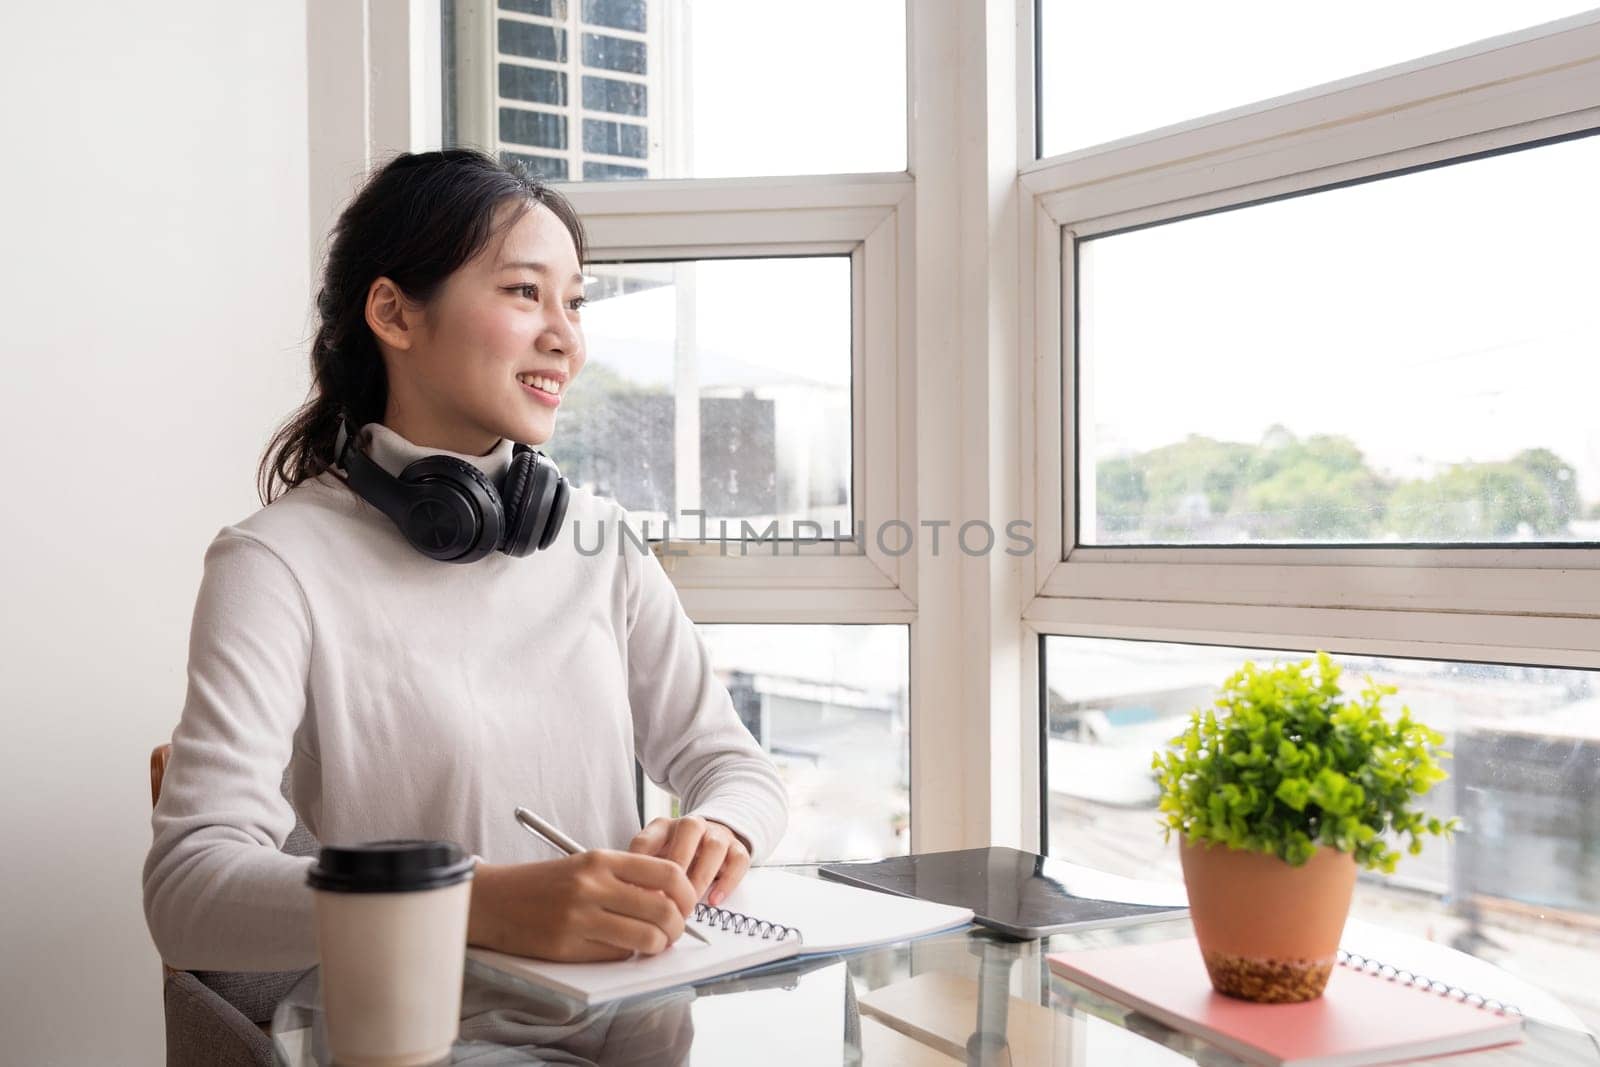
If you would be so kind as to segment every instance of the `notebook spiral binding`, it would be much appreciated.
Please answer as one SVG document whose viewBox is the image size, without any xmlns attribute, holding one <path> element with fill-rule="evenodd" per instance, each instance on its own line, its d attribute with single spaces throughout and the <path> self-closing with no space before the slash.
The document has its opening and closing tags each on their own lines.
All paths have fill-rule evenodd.
<svg viewBox="0 0 1600 1067">
<path fill-rule="evenodd" d="M 792 935 L 796 941 L 803 943 L 803 937 L 799 929 L 696 902 L 692 918 L 721 930 L 760 938 L 764 940 L 783 940 Z"/>
<path fill-rule="evenodd" d="M 1432 992 L 1504 1015 L 1523 1016 L 1523 1012 L 1514 1005 L 1473 993 L 1439 980 L 1391 965 L 1375 959 L 1341 949 L 1338 952 L 1338 963 L 1392 981 L 1400 982 L 1427 991 Z"/>
</svg>

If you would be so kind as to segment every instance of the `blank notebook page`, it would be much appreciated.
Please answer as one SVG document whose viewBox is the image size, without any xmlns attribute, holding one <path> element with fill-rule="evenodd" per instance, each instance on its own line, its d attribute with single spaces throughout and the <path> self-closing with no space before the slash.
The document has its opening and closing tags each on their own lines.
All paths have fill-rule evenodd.
<svg viewBox="0 0 1600 1067">
<path fill-rule="evenodd" d="M 835 952 L 911 938 L 968 923 L 973 916 L 970 909 L 892 895 L 772 869 L 758 868 L 750 870 L 737 889 L 719 905 L 720 909 L 800 929 L 803 940 L 799 951 L 803 954 Z"/>
<path fill-rule="evenodd" d="M 469 949 L 469 956 L 494 968 L 556 990 L 591 1005 L 623 997 L 710 978 L 792 955 L 797 946 L 743 935 L 713 932 L 709 946 L 685 936 L 660 954 L 623 961 L 576 963 L 558 962 L 518 957 L 480 948 Z"/>
</svg>

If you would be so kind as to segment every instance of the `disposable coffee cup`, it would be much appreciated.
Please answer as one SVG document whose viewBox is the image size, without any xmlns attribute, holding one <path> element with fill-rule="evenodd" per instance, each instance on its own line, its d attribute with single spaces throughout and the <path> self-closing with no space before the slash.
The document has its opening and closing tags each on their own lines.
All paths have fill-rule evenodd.
<svg viewBox="0 0 1600 1067">
<path fill-rule="evenodd" d="M 473 858 L 449 842 L 404 840 L 322 849 L 307 878 L 314 892 L 324 1023 L 329 1050 L 335 1063 L 347 1067 L 418 1067 L 446 1060 L 458 1034 Z"/>
</svg>

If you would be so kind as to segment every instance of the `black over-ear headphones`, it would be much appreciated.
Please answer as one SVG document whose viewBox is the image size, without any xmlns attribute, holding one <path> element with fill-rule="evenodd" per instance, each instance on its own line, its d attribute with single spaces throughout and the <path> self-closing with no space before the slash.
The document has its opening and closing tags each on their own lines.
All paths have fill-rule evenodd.
<svg viewBox="0 0 1600 1067">
<path fill-rule="evenodd" d="M 396 478 L 366 456 L 356 442 L 359 432 L 347 415 L 341 418 L 334 460 L 346 472 L 349 486 L 393 521 L 413 547 L 434 560 L 471 564 L 497 550 L 517 558 L 550 546 L 561 526 L 568 503 L 569 485 L 550 458 L 524 444 L 516 442 L 511 463 L 498 489 L 478 467 L 452 456 L 430 455 L 412 462 Z"/>
</svg>

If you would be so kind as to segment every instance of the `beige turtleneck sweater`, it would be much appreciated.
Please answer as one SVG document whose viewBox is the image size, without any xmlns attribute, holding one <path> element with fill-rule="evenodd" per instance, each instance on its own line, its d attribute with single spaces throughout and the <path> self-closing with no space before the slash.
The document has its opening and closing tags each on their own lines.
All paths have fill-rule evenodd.
<svg viewBox="0 0 1600 1067">
<path fill-rule="evenodd" d="M 786 797 L 773 766 L 740 721 L 698 635 L 655 557 L 620 535 L 621 508 L 582 490 L 573 491 L 563 530 L 550 548 L 517 560 L 498 552 L 468 566 L 436 562 L 413 550 L 389 519 L 327 472 L 217 534 L 207 551 L 190 637 L 187 694 L 153 824 L 154 840 L 144 868 L 144 902 L 149 926 L 165 963 L 182 969 L 278 970 L 310 966 L 316 957 L 306 859 L 279 852 L 298 815 L 320 842 L 341 843 L 400 837 L 448 839 L 496 864 L 551 859 L 556 854 L 513 821 L 514 806 L 529 805 L 589 847 L 624 848 L 639 827 L 634 784 L 635 757 L 652 779 L 682 798 L 683 811 L 722 821 L 747 838 L 757 863 L 771 852 L 786 825 Z M 379 423 L 363 429 L 369 456 L 394 475 L 423 454 L 454 454 L 415 446 Z M 484 457 L 455 454 L 498 480 L 511 461 L 508 439 Z M 289 766 L 293 809 L 279 791 Z"/>
</svg>

